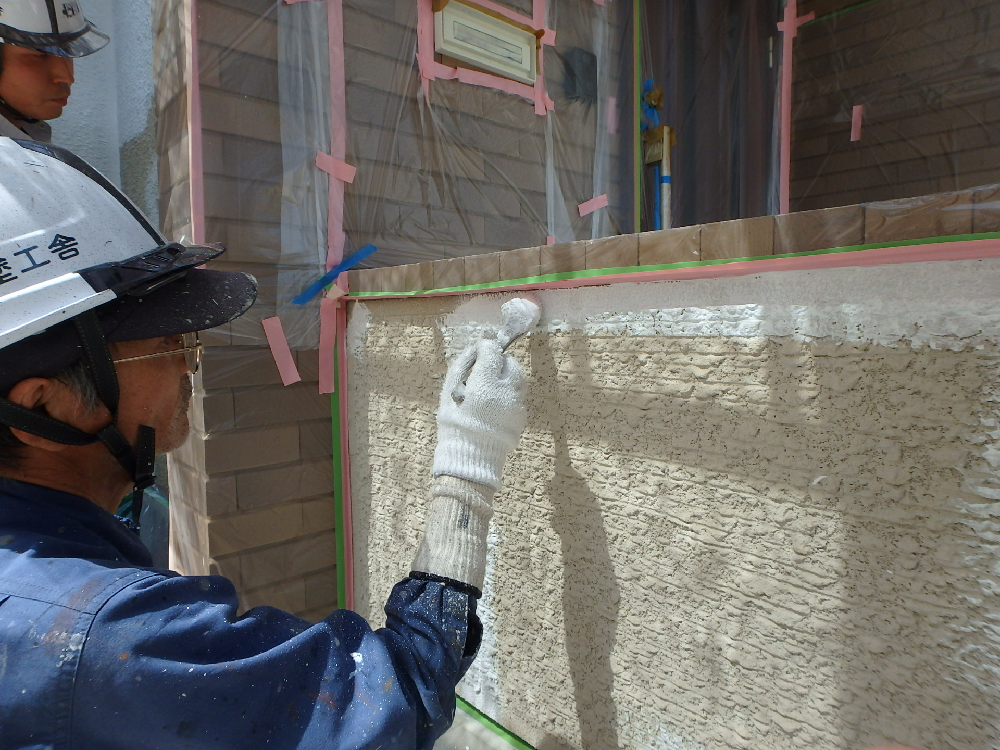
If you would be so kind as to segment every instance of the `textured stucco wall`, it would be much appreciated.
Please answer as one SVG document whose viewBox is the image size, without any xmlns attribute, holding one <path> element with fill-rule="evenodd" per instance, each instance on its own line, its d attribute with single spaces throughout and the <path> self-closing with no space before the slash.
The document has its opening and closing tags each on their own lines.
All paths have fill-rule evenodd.
<svg viewBox="0 0 1000 750">
<path fill-rule="evenodd" d="M 154 222 L 158 223 L 156 134 L 153 65 L 153 0 L 83 0 L 84 15 L 112 38 L 106 49 L 76 61 L 76 82 L 70 102 L 61 118 L 52 122 L 54 143 L 72 150 L 87 160 L 122 188 Z"/>
<path fill-rule="evenodd" d="M 774 274 L 753 277 L 544 292 L 543 328 L 515 347 L 532 374 L 529 425 L 506 471 L 506 489 L 497 499 L 483 616 L 488 632 L 479 658 L 459 692 L 539 748 L 852 748 L 887 739 L 937 748 L 994 748 L 1000 735 L 998 499 L 1000 260 Z M 350 333 L 351 472 L 353 485 L 357 608 L 377 626 L 389 587 L 406 572 L 422 526 L 434 440 L 434 411 L 446 353 L 466 341 L 473 322 L 497 321 L 500 297 L 376 301 L 353 306 Z"/>
</svg>

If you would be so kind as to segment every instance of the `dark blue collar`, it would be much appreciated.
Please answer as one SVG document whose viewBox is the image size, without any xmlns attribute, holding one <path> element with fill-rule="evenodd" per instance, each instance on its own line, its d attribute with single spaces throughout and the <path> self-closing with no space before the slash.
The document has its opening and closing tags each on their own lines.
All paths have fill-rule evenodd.
<svg viewBox="0 0 1000 750">
<path fill-rule="evenodd" d="M 42 557 L 72 557 L 98 561 L 122 563 L 139 567 L 152 567 L 152 560 L 149 552 L 134 533 L 128 530 L 119 519 L 86 499 L 42 486 L 0 477 L 0 537 L 13 543 L 2 546 L 31 547 Z"/>
</svg>

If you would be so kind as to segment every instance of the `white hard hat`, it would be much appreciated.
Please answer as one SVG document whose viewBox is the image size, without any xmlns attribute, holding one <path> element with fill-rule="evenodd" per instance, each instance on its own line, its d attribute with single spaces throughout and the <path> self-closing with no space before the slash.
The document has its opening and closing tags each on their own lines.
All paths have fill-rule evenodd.
<svg viewBox="0 0 1000 750">
<path fill-rule="evenodd" d="M 108 341 L 136 340 L 203 330 L 221 325 L 244 313 L 256 297 L 256 282 L 247 274 L 194 269 L 225 252 L 221 246 L 184 246 L 167 242 L 139 211 L 109 180 L 71 152 L 51 145 L 0 137 L 0 351 L 0 392 L 19 377 L 49 375 L 79 359 L 81 352 L 63 352 L 59 346 L 42 346 L 39 335 L 87 311 L 97 310 L 104 322 Z"/>
<path fill-rule="evenodd" d="M 83 57 L 99 50 L 108 44 L 109 37 L 97 29 L 84 16 L 78 0 L 4 0 L 0 5 L 0 41 L 54 55 L 68 57 Z"/>
<path fill-rule="evenodd" d="M 14 385 L 29 377 L 50 377 L 83 359 L 101 401 L 116 421 L 120 386 L 107 342 L 141 340 L 190 333 L 219 326 L 243 314 L 256 298 L 256 281 L 247 274 L 196 268 L 225 252 L 221 246 L 185 246 L 166 242 L 137 208 L 101 174 L 67 150 L 36 142 L 0 138 L 0 424 L 70 446 L 103 442 L 134 482 L 135 513 L 141 508 L 141 491 L 152 483 L 155 434 L 151 427 L 140 425 L 135 445 L 129 444 L 114 421 L 94 435 L 5 399 Z"/>
<path fill-rule="evenodd" d="M 201 264 L 220 254 L 219 248 L 189 248 L 167 244 L 139 211 L 98 172 L 67 152 L 39 144 L 0 138 L 0 333 L 0 349 L 41 332 L 65 320 L 141 289 L 148 293 L 151 285 L 159 285 L 174 275 Z"/>
</svg>

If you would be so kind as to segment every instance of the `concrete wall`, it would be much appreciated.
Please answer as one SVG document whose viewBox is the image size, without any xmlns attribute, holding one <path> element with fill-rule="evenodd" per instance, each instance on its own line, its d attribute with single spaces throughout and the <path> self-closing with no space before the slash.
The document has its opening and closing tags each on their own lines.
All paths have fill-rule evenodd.
<svg viewBox="0 0 1000 750">
<path fill-rule="evenodd" d="M 52 122 L 54 143 L 70 149 L 87 160 L 123 189 L 155 223 L 158 219 L 155 87 L 153 69 L 154 40 L 153 29 L 153 0 L 90 0 L 83 3 L 86 17 L 112 38 L 110 44 L 99 52 L 76 61 L 76 82 L 69 105 L 60 119 Z"/>
<path fill-rule="evenodd" d="M 487 634 L 478 660 L 459 690 L 463 696 L 539 748 L 856 748 L 889 739 L 919 746 L 968 750 L 994 745 L 1000 729 L 998 606 L 997 447 L 1000 317 L 1000 260 L 769 274 L 753 277 L 543 292 L 543 326 L 514 351 L 531 373 L 528 428 L 506 469 L 506 490 L 497 497 L 483 615 Z M 422 527 L 434 440 L 434 413 L 447 353 L 459 349 L 478 323 L 497 322 L 501 295 L 373 301 L 352 304 L 350 333 L 350 428 L 357 608 L 377 626 L 390 586 L 407 572 Z"/>
</svg>

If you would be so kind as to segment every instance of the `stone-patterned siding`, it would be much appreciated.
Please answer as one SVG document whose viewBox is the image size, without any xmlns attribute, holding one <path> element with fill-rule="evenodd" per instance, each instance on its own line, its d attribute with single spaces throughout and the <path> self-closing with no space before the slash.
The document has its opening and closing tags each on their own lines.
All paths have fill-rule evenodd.
<svg viewBox="0 0 1000 750">
<path fill-rule="evenodd" d="M 937 0 L 882 0 L 872 3 L 856 3 L 852 0 L 799 0 L 800 16 L 812 11 L 819 17 L 858 6 L 826 20 L 802 26 L 796 39 L 791 199 L 792 211 L 921 195 L 997 182 L 1000 177 L 1000 107 L 997 103 L 996 67 L 1000 61 L 1000 2 L 989 0 L 950 3 Z M 850 142 L 853 106 L 862 104 L 864 113 L 861 141 Z"/>
</svg>

